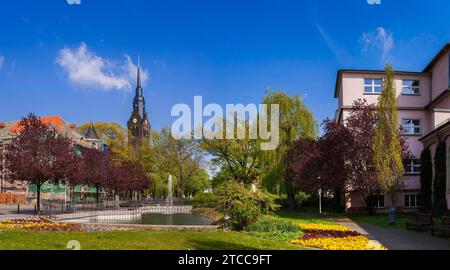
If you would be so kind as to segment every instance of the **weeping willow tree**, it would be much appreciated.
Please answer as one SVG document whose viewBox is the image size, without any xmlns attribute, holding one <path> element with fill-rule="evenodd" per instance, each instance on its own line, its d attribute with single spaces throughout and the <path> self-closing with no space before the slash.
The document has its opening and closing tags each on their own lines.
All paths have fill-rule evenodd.
<svg viewBox="0 0 450 270">
<path fill-rule="evenodd" d="M 402 187 L 402 179 L 405 172 L 402 157 L 402 150 L 401 143 L 399 139 L 399 133 L 397 105 L 395 84 L 394 77 L 394 72 L 391 65 L 386 65 L 385 71 L 387 76 L 383 81 L 383 90 L 377 105 L 377 121 L 374 132 L 373 144 L 374 162 L 380 187 L 385 194 L 391 196 L 393 206 L 396 206 L 395 197 L 396 191 Z"/>
<path fill-rule="evenodd" d="M 267 104 L 270 111 L 270 105 L 275 104 L 279 105 L 280 116 L 279 121 L 280 135 L 280 143 L 278 149 L 271 151 L 262 151 L 262 163 L 264 167 L 262 171 L 262 185 L 274 194 L 278 192 L 287 194 L 289 207 L 293 209 L 296 205 L 295 197 L 297 190 L 293 181 L 284 177 L 286 168 L 285 159 L 287 151 L 293 142 L 301 138 L 308 139 L 312 139 L 316 138 L 318 130 L 318 126 L 312 114 L 304 104 L 301 96 L 290 96 L 282 91 L 268 91 L 262 103 Z"/>
</svg>

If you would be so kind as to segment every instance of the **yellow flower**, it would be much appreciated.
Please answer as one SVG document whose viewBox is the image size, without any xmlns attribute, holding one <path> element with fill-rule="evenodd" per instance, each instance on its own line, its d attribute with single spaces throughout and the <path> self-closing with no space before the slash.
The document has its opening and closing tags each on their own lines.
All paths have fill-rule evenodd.
<svg viewBox="0 0 450 270">
<path fill-rule="evenodd" d="M 293 244 L 309 247 L 330 250 L 386 250 L 386 248 L 381 245 L 373 245 L 373 242 L 367 238 L 363 236 L 350 236 L 352 237 L 338 238 L 317 238 L 305 240 L 295 240 L 290 242 Z"/>
<path fill-rule="evenodd" d="M 350 231 L 347 227 L 340 225 L 328 224 L 324 224 L 304 223 L 300 223 L 299 226 L 302 230 L 313 231 L 317 230 L 318 231 L 333 231 L 346 232 Z"/>
</svg>

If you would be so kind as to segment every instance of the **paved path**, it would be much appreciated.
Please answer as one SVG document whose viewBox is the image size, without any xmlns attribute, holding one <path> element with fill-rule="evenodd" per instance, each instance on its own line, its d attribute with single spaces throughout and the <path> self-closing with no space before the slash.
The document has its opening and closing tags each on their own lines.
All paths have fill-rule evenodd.
<svg viewBox="0 0 450 270">
<path fill-rule="evenodd" d="M 428 232 L 423 232 L 409 231 L 405 229 L 397 228 L 387 228 L 365 223 L 356 223 L 347 218 L 328 218 L 330 220 L 347 227 L 364 235 L 370 239 L 375 240 L 381 243 L 390 250 L 450 250 L 450 239 L 433 236 Z"/>
<path fill-rule="evenodd" d="M 34 206 L 29 205 L 25 205 L 20 207 L 20 213 L 18 213 L 18 210 L 17 205 L 0 205 L 0 220 L 15 219 L 21 219 L 26 218 L 32 216 L 34 216 Z"/>
</svg>

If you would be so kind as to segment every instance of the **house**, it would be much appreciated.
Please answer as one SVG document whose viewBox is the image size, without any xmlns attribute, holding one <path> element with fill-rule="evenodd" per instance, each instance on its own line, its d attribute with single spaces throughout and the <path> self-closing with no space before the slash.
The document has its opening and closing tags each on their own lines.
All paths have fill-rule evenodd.
<svg viewBox="0 0 450 270">
<path fill-rule="evenodd" d="M 0 194 L 4 193 L 13 194 L 26 194 L 28 198 L 33 196 L 32 191 L 33 187 L 29 185 L 26 182 L 18 181 L 11 182 L 11 179 L 8 179 L 8 174 L 5 165 L 5 147 L 8 143 L 20 130 L 20 125 L 19 127 L 20 120 L 5 122 L 0 123 Z M 69 138 L 78 148 L 93 148 L 101 150 L 102 142 L 98 137 L 96 132 L 92 124 L 91 125 L 85 134 L 80 134 L 75 130 L 76 126 L 68 123 L 64 119 L 59 116 L 51 116 L 47 117 L 41 117 L 41 120 L 51 128 L 54 129 L 57 134 Z M 47 188 L 53 192 L 46 192 L 44 191 L 42 195 L 44 199 L 50 198 L 55 196 L 55 194 L 60 194 L 57 196 L 64 198 L 65 192 L 61 192 L 62 189 L 57 187 L 51 187 Z"/>
<path fill-rule="evenodd" d="M 404 187 L 396 199 L 397 205 L 404 210 L 415 210 L 419 208 L 420 177 L 421 167 L 420 156 L 422 151 L 427 147 L 431 149 L 433 157 L 439 140 L 446 140 L 448 149 L 447 167 L 450 168 L 450 43 L 448 42 L 422 71 L 415 72 L 405 71 L 395 71 L 395 82 L 398 105 L 399 123 L 402 127 L 411 151 L 414 158 L 406 161 L 404 181 Z M 381 70 L 338 70 L 334 97 L 338 99 L 338 108 L 336 112 L 336 121 L 343 123 L 349 115 L 354 101 L 358 99 L 365 99 L 371 104 L 376 104 L 382 91 L 382 80 L 385 76 L 385 72 Z M 358 211 L 365 207 L 360 195 L 350 192 L 346 197 L 346 210 L 351 211 Z M 392 205 L 389 196 L 381 195 L 376 198 L 376 203 L 379 209 L 385 209 Z M 450 169 L 447 172 L 447 202 L 450 209 Z"/>
</svg>

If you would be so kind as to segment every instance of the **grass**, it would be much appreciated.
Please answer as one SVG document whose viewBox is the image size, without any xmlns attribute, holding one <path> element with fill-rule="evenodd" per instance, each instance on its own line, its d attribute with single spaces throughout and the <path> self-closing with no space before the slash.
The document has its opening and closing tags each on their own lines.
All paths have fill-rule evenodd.
<svg viewBox="0 0 450 270">
<path fill-rule="evenodd" d="M 93 233 L 55 232 L 0 232 L 0 250 L 65 250 L 67 242 L 73 240 L 79 241 L 83 250 L 298 250 L 302 248 L 291 245 L 287 242 L 264 239 L 252 236 L 244 232 L 165 232 L 143 231 L 130 231 L 126 232 L 97 232 Z"/>
<path fill-rule="evenodd" d="M 406 229 L 406 223 L 414 218 L 415 215 L 410 213 L 398 213 L 397 216 L 397 221 L 395 225 L 389 225 L 388 218 L 388 214 L 376 214 L 371 216 L 366 214 L 347 214 L 347 217 L 356 222 L 371 224 L 386 228 L 397 228 Z"/>
<path fill-rule="evenodd" d="M 275 214 L 278 218 L 292 222 L 297 224 L 301 222 L 304 223 L 309 223 L 328 224 L 335 224 L 334 222 L 330 221 L 324 219 L 318 215 L 317 215 L 306 213 L 286 212 L 278 212 Z"/>
<path fill-rule="evenodd" d="M 17 231 L 13 232 L 0 232 L 0 250 L 65 250 L 68 242 L 72 240 L 79 241 L 83 250 L 295 250 L 308 249 L 293 245 L 286 241 L 270 239 L 253 235 L 248 232 L 226 232 L 222 231 L 212 232 L 173 232 L 151 231 L 95 232 L 84 233 L 80 232 L 24 232 Z M 288 221 L 296 225 L 301 222 L 312 223 L 319 223 L 334 224 L 313 214 L 296 213 L 288 212 L 277 212 L 272 217 Z"/>
</svg>

